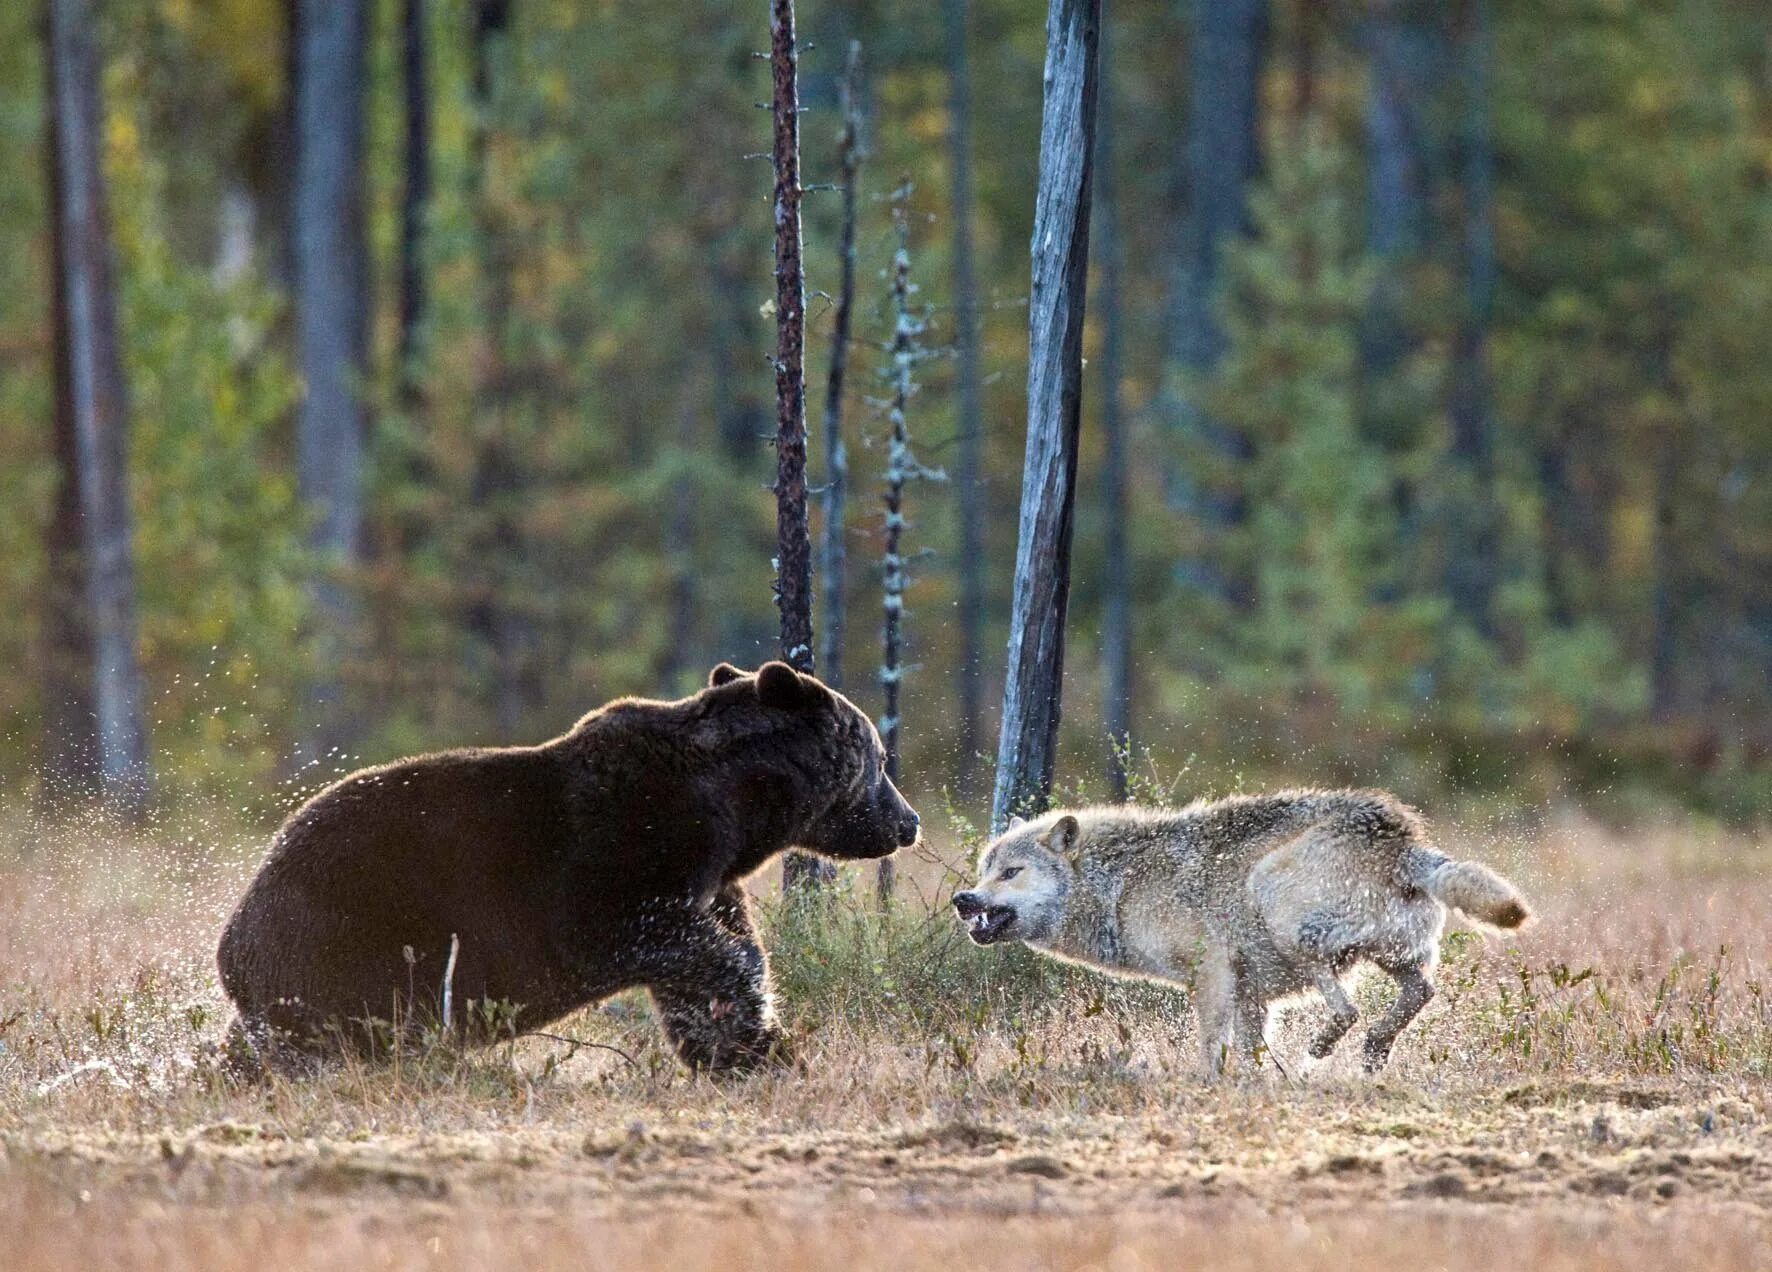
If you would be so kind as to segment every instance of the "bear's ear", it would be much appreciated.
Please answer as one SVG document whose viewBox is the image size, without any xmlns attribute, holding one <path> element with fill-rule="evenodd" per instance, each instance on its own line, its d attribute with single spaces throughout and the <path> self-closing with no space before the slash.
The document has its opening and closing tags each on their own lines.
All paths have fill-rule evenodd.
<svg viewBox="0 0 1772 1272">
<path fill-rule="evenodd" d="M 763 706 L 785 710 L 798 710 L 816 701 L 817 682 L 803 675 L 785 662 L 772 661 L 763 665 L 757 672 L 757 687 L 759 699 Z"/>
<path fill-rule="evenodd" d="M 716 688 L 729 683 L 741 677 L 745 674 L 738 668 L 727 662 L 721 662 L 710 671 L 707 684 L 711 688 Z"/>
<path fill-rule="evenodd" d="M 1059 855 L 1074 862 L 1080 854 L 1080 824 L 1075 816 L 1067 814 L 1057 820 L 1049 832 L 1045 841 L 1048 848 Z"/>
</svg>

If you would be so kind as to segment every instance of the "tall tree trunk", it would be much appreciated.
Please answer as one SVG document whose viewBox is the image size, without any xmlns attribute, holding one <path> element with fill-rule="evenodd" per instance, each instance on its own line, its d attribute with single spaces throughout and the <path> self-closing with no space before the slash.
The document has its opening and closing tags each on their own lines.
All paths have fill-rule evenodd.
<svg viewBox="0 0 1772 1272">
<path fill-rule="evenodd" d="M 1247 600 L 1248 582 L 1217 551 L 1216 543 L 1246 519 L 1247 510 L 1233 475 L 1252 455 L 1249 438 L 1233 426 L 1209 417 L 1198 405 L 1199 382 L 1213 372 L 1225 350 L 1225 337 L 1216 311 L 1221 259 L 1227 243 L 1249 231 L 1248 189 L 1260 171 L 1260 86 L 1268 45 L 1268 0 L 1194 0 L 1190 54 L 1191 88 L 1184 161 L 1188 207 L 1184 222 L 1170 337 L 1171 358 L 1185 382 L 1169 393 L 1165 411 L 1182 437 L 1198 441 L 1214 458 L 1213 467 L 1227 477 L 1196 482 L 1179 473 L 1171 474 L 1171 498 L 1197 518 L 1206 539 L 1199 558 L 1184 565 L 1184 574 L 1194 585 L 1235 605 Z"/>
<path fill-rule="evenodd" d="M 427 295 L 424 242 L 432 189 L 431 146 L 431 115 L 428 64 L 427 8 L 425 0 L 402 0 L 402 29 L 405 181 L 402 193 L 399 260 L 399 380 L 402 397 L 410 406 L 419 395 L 419 338 L 424 320 Z"/>
<path fill-rule="evenodd" d="M 777 554 L 775 597 L 780 616 L 780 649 L 783 660 L 807 673 L 815 670 L 811 615 L 811 546 L 807 512 L 804 388 L 804 300 L 798 124 L 797 52 L 793 0 L 770 0 L 773 142 L 774 277 L 777 342 L 775 355 Z M 825 874 L 816 858 L 794 852 L 784 862 L 784 887 L 790 890 L 819 882 Z"/>
<path fill-rule="evenodd" d="M 983 431 L 978 345 L 979 319 L 973 243 L 973 179 L 971 167 L 971 91 L 968 52 L 969 0 L 943 0 L 946 34 L 949 105 L 948 133 L 950 192 L 952 294 L 958 414 L 957 488 L 959 520 L 959 618 L 960 622 L 958 771 L 956 784 L 963 795 L 976 788 L 983 737 L 983 631 L 985 618 L 984 529 L 987 498 L 983 460 Z"/>
<path fill-rule="evenodd" d="M 897 239 L 892 286 L 893 339 L 889 349 L 892 371 L 892 392 L 885 493 L 885 541 L 882 562 L 883 615 L 881 677 L 884 707 L 879 722 L 886 758 L 886 775 L 896 783 L 900 765 L 900 689 L 903 670 L 901 656 L 905 579 L 902 540 L 904 527 L 903 492 L 909 475 L 906 412 L 912 389 L 912 319 L 909 306 L 908 222 L 902 200 L 909 194 L 905 189 L 892 211 Z M 880 861 L 877 878 L 881 903 L 890 902 L 895 882 L 895 866 L 890 857 Z"/>
<path fill-rule="evenodd" d="M 834 687 L 841 687 L 846 597 L 845 507 L 848 473 L 842 417 L 855 288 L 855 241 L 858 171 L 862 156 L 860 138 L 860 43 L 850 41 L 842 89 L 842 125 L 838 156 L 842 205 L 839 247 L 839 287 L 833 321 L 832 342 L 823 418 L 826 461 L 820 568 L 823 578 L 823 624 L 818 661 L 824 681 Z"/>
<path fill-rule="evenodd" d="M 804 672 L 815 669 L 811 617 L 811 550 L 807 511 L 804 382 L 804 291 L 798 125 L 797 56 L 793 0 L 770 0 L 774 183 L 776 356 L 777 450 L 776 493 L 778 544 L 776 601 L 780 616 L 780 646 L 783 659 Z"/>
<path fill-rule="evenodd" d="M 1130 752 L 1131 666 L 1131 614 L 1127 530 L 1126 428 L 1120 397 L 1124 342 L 1120 282 L 1122 263 L 1118 189 L 1114 165 L 1113 64 L 1108 28 L 1101 35 L 1101 71 L 1096 150 L 1096 254 L 1100 269 L 1097 300 L 1102 319 L 1101 392 L 1104 459 L 1102 498 L 1104 537 L 1103 606 L 1101 624 L 1102 718 L 1109 742 L 1108 775 L 1115 799 L 1124 800 L 1128 793 L 1126 765 Z"/>
<path fill-rule="evenodd" d="M 50 0 L 48 15 L 49 114 L 55 179 L 52 200 L 58 235 L 57 334 L 66 340 L 65 355 L 57 354 L 58 408 L 64 404 L 72 419 L 72 452 L 58 435 L 57 455 L 76 461 L 80 554 L 93 661 L 91 700 L 96 716 L 99 773 L 107 802 L 117 813 L 136 821 L 145 816 L 149 789 L 143 688 L 137 653 L 131 522 L 127 473 L 128 437 L 127 386 L 119 332 L 106 192 L 102 168 L 104 126 L 100 68 L 91 0 Z M 64 555 L 56 567 L 65 572 L 70 564 Z M 58 506 L 58 530 L 66 510 Z"/>
<path fill-rule="evenodd" d="M 992 813 L 992 829 L 1001 829 L 1011 814 L 1043 806 L 1051 788 L 1058 734 L 1079 434 L 1091 186 L 1099 69 L 1100 0 L 1049 0 L 1038 186 L 1032 240 L 1027 432 L 1004 700 Z"/>
<path fill-rule="evenodd" d="M 899 777 L 902 733 L 901 692 L 905 669 L 902 658 L 906 576 L 903 537 L 908 525 L 903 509 L 906 484 L 924 477 L 942 478 L 942 474 L 924 468 L 911 450 L 907 418 L 908 405 L 915 393 L 914 366 L 922 355 L 919 339 L 925 324 L 911 309 L 908 200 L 912 189 L 908 181 L 901 185 L 894 201 L 893 219 L 897 243 L 892 274 L 891 301 L 893 336 L 889 349 L 892 391 L 888 411 L 890 427 L 884 497 L 883 610 L 881 680 L 885 705 L 879 723 L 886 755 L 885 771 L 895 783 Z M 891 857 L 880 861 L 877 879 L 881 903 L 891 902 L 897 869 Z"/>
<path fill-rule="evenodd" d="M 41 645 L 44 721 L 44 755 L 40 801 L 48 812 L 101 794 L 102 782 L 93 688 L 95 664 L 82 537 L 80 448 L 72 392 L 66 251 L 67 233 L 63 208 L 56 84 L 56 57 L 45 56 L 47 95 L 45 159 L 50 225 L 54 407 L 53 414 L 53 451 L 56 481 L 54 508 L 45 543 L 47 570 L 46 620 Z M 47 7 L 44 14 L 46 44 L 49 32 Z"/>
<path fill-rule="evenodd" d="M 1498 510 L 1495 505 L 1494 411 L 1488 340 L 1496 281 L 1493 217 L 1494 159 L 1489 127 L 1490 53 L 1487 0 L 1462 0 L 1460 66 L 1463 126 L 1461 130 L 1462 256 L 1465 295 L 1452 347 L 1449 411 L 1453 459 L 1463 473 L 1447 547 L 1447 589 L 1456 610 L 1486 639 L 1496 635 L 1491 606 L 1499 578 Z"/>
<path fill-rule="evenodd" d="M 365 409 L 361 393 L 367 349 L 367 276 L 363 213 L 363 99 L 369 12 L 366 0 L 299 0 L 300 78 L 297 90 L 297 176 L 295 184 L 296 297 L 299 362 L 306 388 L 297 421 L 298 482 L 301 495 L 314 514 L 309 544 L 320 561 L 313 599 L 320 630 L 320 677 L 315 689 L 315 758 L 326 758 L 349 743 L 356 725 L 341 688 L 340 666 L 356 652 L 358 617 L 349 572 L 357 564 L 361 534 Z"/>
</svg>

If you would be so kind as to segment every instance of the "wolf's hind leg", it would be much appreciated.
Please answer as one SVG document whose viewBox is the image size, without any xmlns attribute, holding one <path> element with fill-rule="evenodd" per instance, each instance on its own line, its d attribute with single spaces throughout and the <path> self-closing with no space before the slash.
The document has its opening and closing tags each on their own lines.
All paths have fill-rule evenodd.
<svg viewBox="0 0 1772 1272">
<path fill-rule="evenodd" d="M 1366 1035 L 1363 1058 L 1365 1071 L 1375 1073 L 1383 1067 L 1398 1035 L 1433 998 L 1435 991 L 1422 966 L 1409 966 L 1383 968 L 1399 985 L 1399 993 L 1390 1010 L 1372 1026 Z"/>
<path fill-rule="evenodd" d="M 1358 1020 L 1358 1013 L 1332 969 L 1326 966 L 1319 966 L 1312 971 L 1316 986 L 1332 1015 L 1309 1045 L 1309 1054 L 1316 1059 L 1323 1059 L 1329 1055 Z"/>
<path fill-rule="evenodd" d="M 1240 982 L 1236 998 L 1232 1028 L 1234 1049 L 1239 1062 L 1258 1062 L 1267 1048 L 1265 1033 L 1269 1013 L 1267 1004 L 1251 993 Z"/>
<path fill-rule="evenodd" d="M 1195 999 L 1204 1074 L 1210 1080 L 1221 1078 L 1232 1056 L 1237 1002 L 1236 980 L 1228 951 L 1216 949 L 1207 952 L 1200 968 L 1195 990 Z"/>
</svg>

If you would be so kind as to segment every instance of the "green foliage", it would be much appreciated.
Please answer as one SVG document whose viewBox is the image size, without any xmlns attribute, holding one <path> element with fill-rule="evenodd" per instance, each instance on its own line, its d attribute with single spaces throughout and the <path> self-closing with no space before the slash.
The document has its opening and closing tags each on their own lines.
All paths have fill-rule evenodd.
<svg viewBox="0 0 1772 1272">
<path fill-rule="evenodd" d="M 279 433 L 298 389 L 274 340 L 281 306 L 269 290 L 249 277 L 228 281 L 175 257 L 167 238 L 164 171 L 140 142 L 133 85 L 122 80 L 113 95 L 110 189 L 131 392 L 137 578 L 143 663 L 155 691 L 151 703 L 152 740 L 174 794 L 181 787 L 223 797 L 267 785 L 276 774 L 287 743 L 278 726 L 293 718 L 310 676 L 300 641 L 307 565 L 301 539 L 304 519 Z"/>
<path fill-rule="evenodd" d="M 1254 235 L 1227 252 L 1223 315 L 1229 349 L 1205 398 L 1212 415 L 1249 439 L 1251 459 L 1213 477 L 1234 489 L 1250 514 L 1228 551 L 1254 594 L 1246 612 L 1227 616 L 1221 675 L 1239 693 L 1270 695 L 1282 704 L 1325 695 L 1340 711 L 1398 714 L 1413 696 L 1409 651 L 1427 645 L 1440 607 L 1433 598 L 1401 595 L 1403 558 L 1391 549 L 1400 534 L 1391 499 L 1399 465 L 1408 461 L 1378 448 L 1359 428 L 1359 327 L 1372 286 L 1352 197 L 1358 171 L 1347 152 L 1314 132 L 1276 148 L 1266 185 L 1251 196 Z M 1190 452 L 1182 461 L 1201 468 L 1208 458 Z"/>
<path fill-rule="evenodd" d="M 1200 393 L 1252 442 L 1248 463 L 1174 445 L 1144 424 L 1167 366 L 1188 21 L 1185 5 L 1129 0 L 1111 15 L 1125 277 L 1125 380 L 1131 438 L 1136 740 L 1164 771 L 1194 755 L 1181 796 L 1281 780 L 1382 782 L 1426 800 L 1481 792 L 1525 801 L 1640 782 L 1738 817 L 1760 814 L 1772 763 L 1772 106 L 1763 14 L 1717 0 L 1492 0 L 1497 292 L 1487 336 L 1497 412 L 1492 490 L 1452 462 L 1445 386 L 1461 304 L 1457 180 L 1432 171 L 1433 241 L 1396 271 L 1408 354 L 1376 380 L 1360 355 L 1378 272 L 1365 250 L 1365 59 L 1355 11 L 1318 14 L 1309 33 L 1277 5 L 1252 237 L 1228 250 L 1221 272 L 1228 355 Z M 511 4 L 512 26 L 487 49 L 490 98 L 475 101 L 468 0 L 429 4 L 435 195 L 424 217 L 428 300 L 410 396 L 394 361 L 402 136 L 398 3 L 380 0 L 371 47 L 366 188 L 373 281 L 369 524 L 356 588 L 368 626 L 360 657 L 338 677 L 367 710 L 361 756 L 543 735 L 618 692 L 685 692 L 721 657 L 753 666 L 772 650 L 770 448 L 768 167 L 744 156 L 764 149 L 760 10 L 722 2 L 661 28 L 612 5 Z M 109 176 L 131 384 L 140 625 L 162 786 L 216 796 L 268 789 L 302 722 L 308 681 L 303 514 L 292 493 L 290 332 L 276 132 L 284 98 L 283 7 L 268 0 L 122 0 L 106 7 Z M 0 190 L 0 775 L 28 779 L 38 744 L 42 547 L 51 498 L 49 321 L 38 34 L 32 5 L 0 9 L 0 163 L 20 177 Z M 1000 650 L 1016 532 L 1030 220 L 1043 30 L 1037 7 L 976 0 L 971 47 L 991 626 L 983 646 Z M 835 81 L 848 38 L 864 41 L 870 106 L 858 277 L 876 280 L 891 251 L 880 193 L 907 175 L 918 187 L 932 349 L 948 338 L 947 66 L 941 28 L 863 5 L 805 12 L 803 165 L 809 183 L 832 177 Z M 918 505 L 917 685 L 903 769 L 925 801 L 953 776 L 956 522 L 951 494 Z M 907 955 L 933 988 L 1036 996 L 1054 988 L 996 952 L 946 948 L 948 923 L 832 917 L 841 944 L 786 972 Z M 1249 518 L 1205 550 L 1248 587 L 1246 608 L 1218 605 L 1177 584 L 1173 563 L 1203 546 L 1163 490 L 1172 463 L 1243 499 Z M 1492 499 L 1500 570 L 1487 637 L 1454 613 L 1445 583 L 1460 508 Z M 1082 790 L 1105 753 L 1082 639 L 1072 643 L 1062 779 Z M 812 401 L 825 363 L 836 203 L 807 197 Z M 1099 440 L 1086 417 L 1072 633 L 1093 626 L 1102 537 L 1091 484 Z M 214 277 L 224 195 L 255 208 L 251 268 L 226 282 Z M 929 364 L 925 458 L 946 465 L 953 397 L 946 366 Z M 1436 163 L 1457 166 L 1456 93 L 1435 86 Z M 886 457 L 859 434 L 850 447 L 854 489 L 873 489 Z M 858 573 L 847 631 L 871 643 L 878 595 Z M 1304 36 L 1316 40 L 1309 115 L 1293 103 Z M 860 306 L 856 350 L 879 344 L 884 316 Z"/>
</svg>

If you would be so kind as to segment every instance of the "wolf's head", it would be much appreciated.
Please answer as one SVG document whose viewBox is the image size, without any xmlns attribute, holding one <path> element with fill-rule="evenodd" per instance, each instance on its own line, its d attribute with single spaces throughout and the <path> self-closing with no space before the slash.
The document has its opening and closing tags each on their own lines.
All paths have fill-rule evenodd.
<svg viewBox="0 0 1772 1272">
<path fill-rule="evenodd" d="M 953 903 L 972 940 L 981 946 L 1010 938 L 1036 944 L 1050 941 L 1057 934 L 1077 871 L 1082 839 L 1077 817 L 1059 812 L 1032 822 L 1013 821 L 1006 832 L 987 846 L 980 860 L 978 883 L 971 889 L 954 894 Z"/>
</svg>

